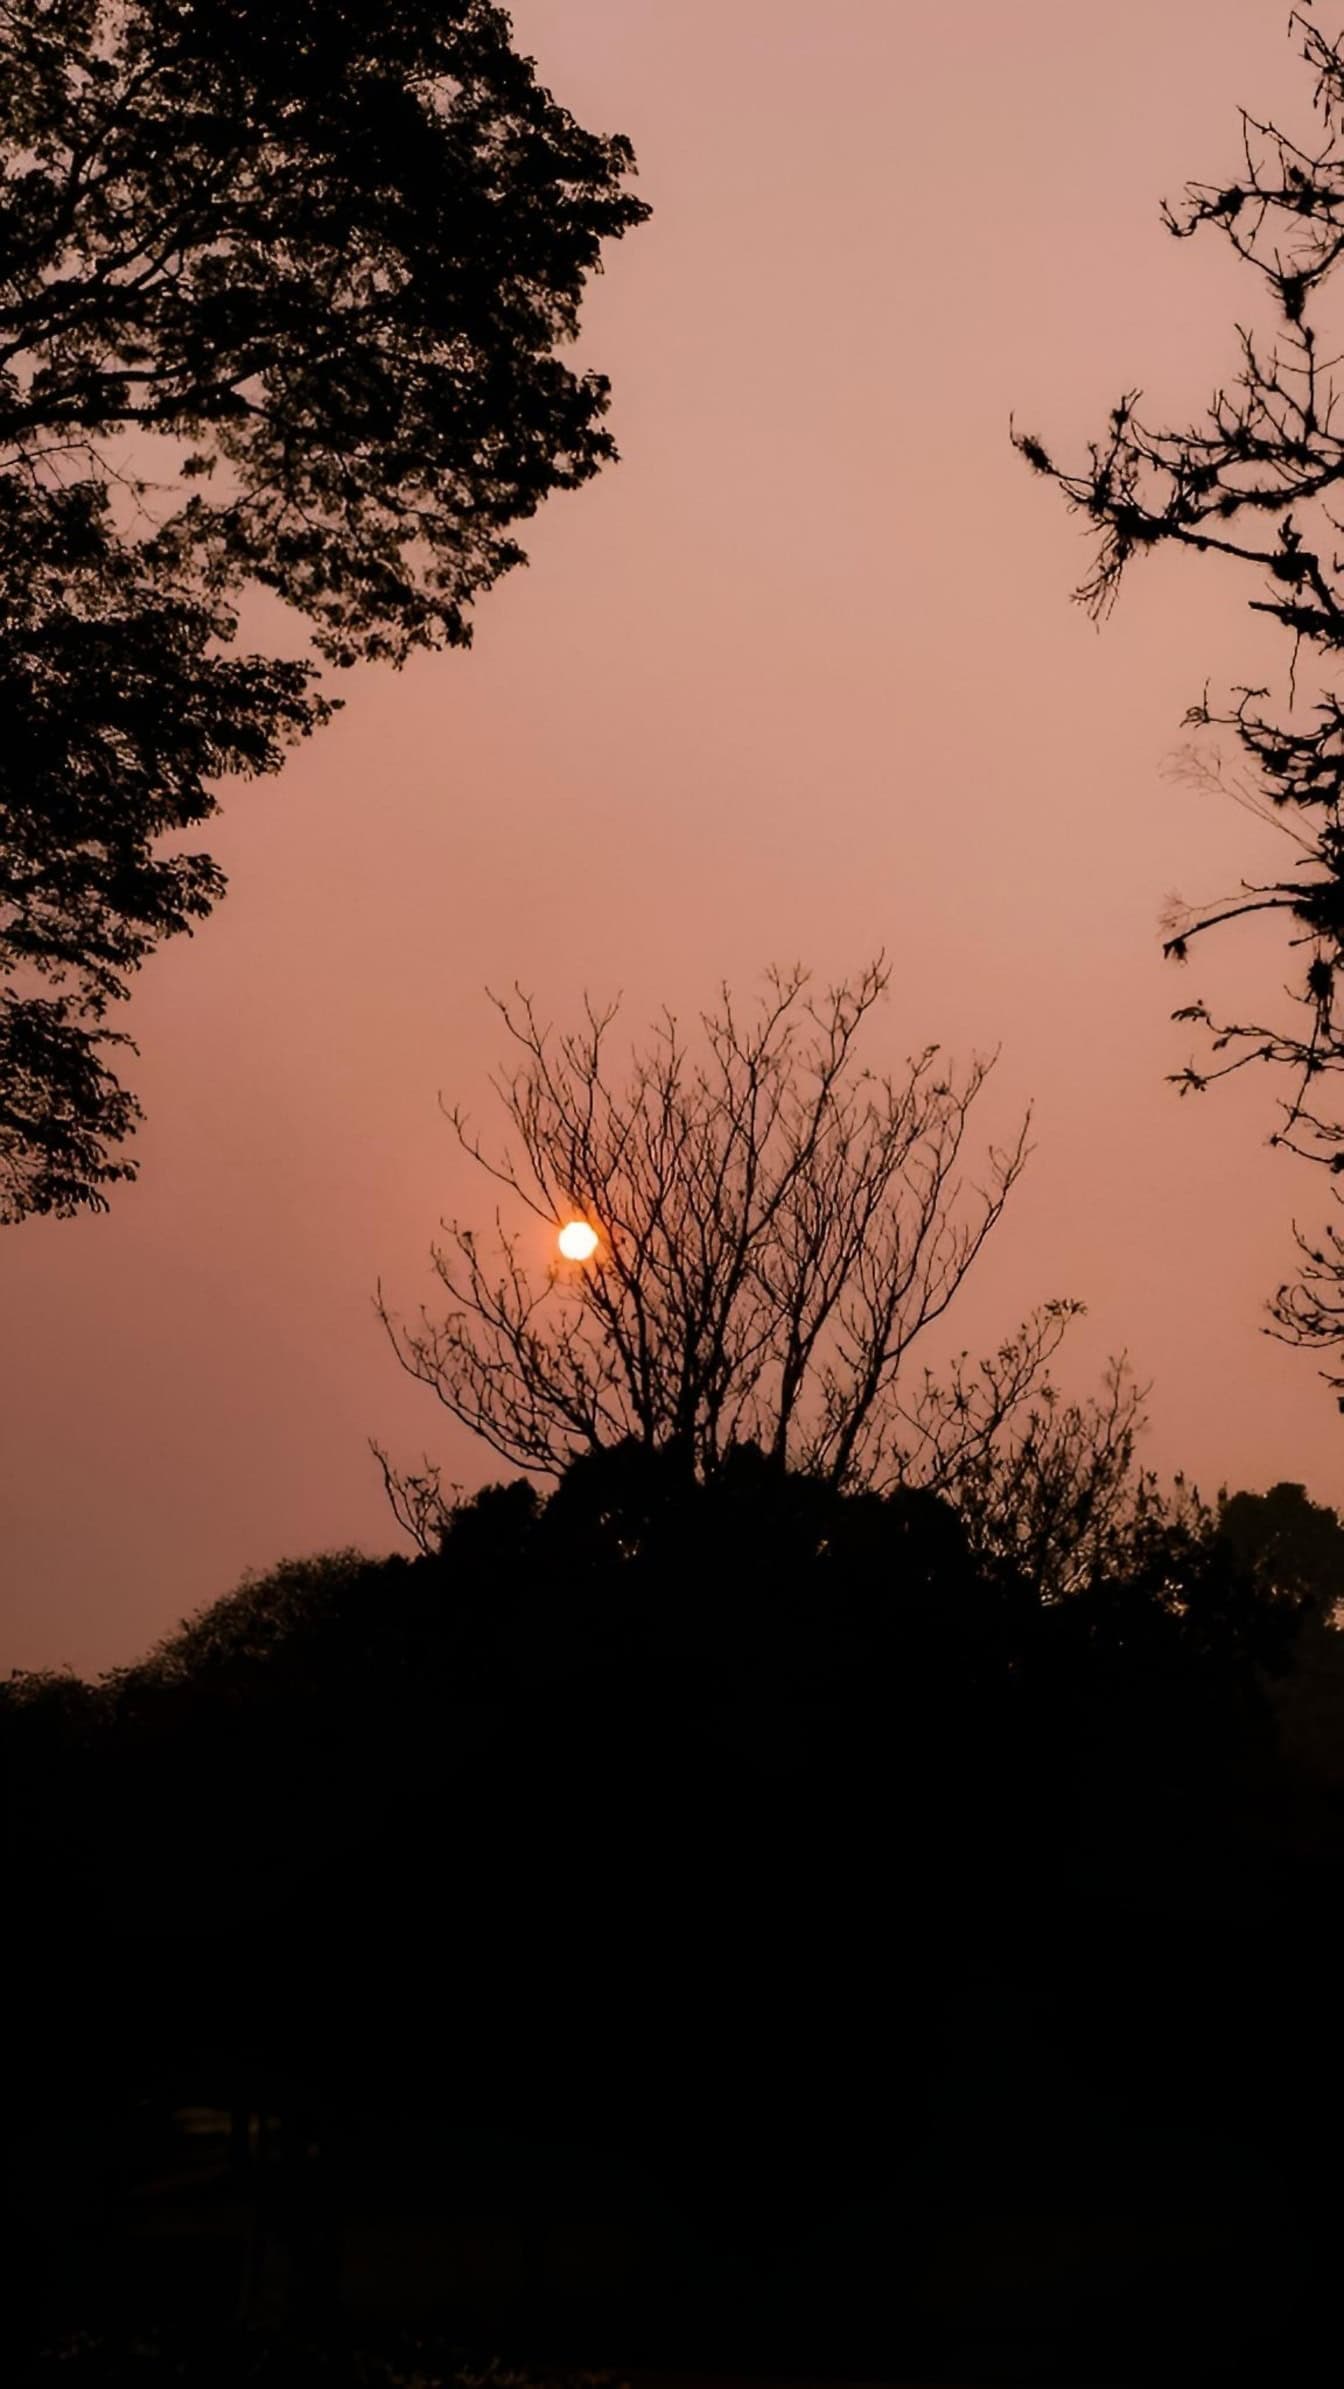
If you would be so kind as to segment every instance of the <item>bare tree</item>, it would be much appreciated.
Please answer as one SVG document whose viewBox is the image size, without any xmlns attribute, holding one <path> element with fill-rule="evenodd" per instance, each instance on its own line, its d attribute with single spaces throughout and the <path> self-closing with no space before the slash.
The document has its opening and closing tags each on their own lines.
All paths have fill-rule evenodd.
<svg viewBox="0 0 1344 2389">
<path fill-rule="evenodd" d="M 1167 956 L 1184 963 L 1194 938 L 1255 914 L 1281 915 L 1301 961 L 1296 1016 L 1269 1026 L 1256 1018 L 1220 1021 L 1198 1000 L 1175 1013 L 1206 1031 L 1215 1060 L 1175 1074 L 1184 1093 L 1259 1062 L 1288 1074 L 1280 1127 L 1272 1140 L 1323 1166 L 1335 1180 L 1344 1172 L 1344 1123 L 1326 1090 L 1344 1064 L 1344 1024 L 1337 1001 L 1344 950 L 1344 705 L 1332 682 L 1344 638 L 1344 559 L 1338 551 L 1344 448 L 1336 342 L 1328 318 L 1327 286 L 1344 256 L 1344 36 L 1331 41 L 1300 8 L 1289 21 L 1313 77 L 1318 136 L 1303 146 L 1271 123 L 1243 111 L 1240 161 L 1227 183 L 1188 185 L 1182 205 L 1162 210 L 1167 229 L 1180 240 L 1212 226 L 1260 281 L 1278 322 L 1271 339 L 1239 325 L 1236 377 L 1216 389 L 1206 416 L 1180 429 L 1153 429 L 1139 416 L 1139 392 L 1123 395 L 1082 470 L 1061 469 L 1036 437 L 1013 435 L 1030 466 L 1053 479 L 1098 533 L 1096 566 L 1076 595 L 1096 617 L 1108 613 L 1133 557 L 1167 543 L 1250 567 L 1262 586 L 1249 605 L 1282 625 L 1292 641 L 1284 704 L 1269 709 L 1266 688 L 1235 688 L 1217 711 L 1206 692 L 1186 721 L 1231 743 L 1239 768 L 1196 751 L 1192 768 L 1284 833 L 1296 852 L 1281 877 L 1242 885 L 1206 905 L 1174 904 L 1165 920 Z M 1344 1347 L 1344 1240 L 1333 1226 L 1317 1237 L 1295 1230 L 1302 1257 L 1300 1280 L 1274 1297 L 1272 1334 L 1321 1349 Z"/>
<path fill-rule="evenodd" d="M 754 1015 L 744 1018 L 726 987 L 693 1046 L 669 1012 L 620 1075 L 609 1057 L 615 1009 L 587 1008 L 581 1031 L 560 1035 L 541 1023 L 531 998 L 495 1001 L 518 1058 L 492 1080 L 512 1134 L 505 1152 L 487 1150 L 460 1109 L 448 1115 L 463 1147 L 509 1196 L 508 1211 L 556 1230 L 571 1215 L 591 1222 L 599 1241 L 590 1262 L 528 1270 L 518 1228 L 497 1208 L 493 1242 L 452 1221 L 432 1258 L 449 1307 L 402 1323 L 378 1294 L 379 1311 L 401 1364 L 504 1461 L 543 1478 L 558 1478 L 577 1455 L 628 1440 L 683 1454 L 688 1472 L 707 1477 L 742 1442 L 841 1488 L 919 1482 L 950 1490 L 1045 1382 L 1049 1360 L 1079 1304 L 1046 1304 L 989 1363 L 959 1365 L 950 1388 L 908 1384 L 912 1346 L 948 1311 L 1027 1161 L 1028 1114 L 1004 1149 L 990 1146 L 975 1174 L 963 1162 L 969 1116 L 993 1063 L 978 1057 L 959 1075 L 930 1046 L 891 1076 L 861 1064 L 858 1041 L 890 978 L 883 959 L 818 997 L 802 969 L 772 972 Z M 404 1476 L 379 1454 L 400 1522 L 426 1548 L 446 1505 L 433 1467 Z"/>
</svg>

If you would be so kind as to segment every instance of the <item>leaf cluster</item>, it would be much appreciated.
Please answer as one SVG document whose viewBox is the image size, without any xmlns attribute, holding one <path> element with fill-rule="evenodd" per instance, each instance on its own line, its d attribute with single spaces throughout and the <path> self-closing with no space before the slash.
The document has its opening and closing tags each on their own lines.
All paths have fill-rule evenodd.
<svg viewBox="0 0 1344 2389">
<path fill-rule="evenodd" d="M 299 611 L 323 660 L 338 667 L 468 641 L 473 601 L 524 556 L 513 531 L 554 490 L 579 486 L 613 456 L 606 380 L 561 361 L 603 247 L 648 212 L 629 190 L 630 145 L 588 133 L 545 91 L 487 0 L 211 0 L 9 0 L 0 11 L 0 723 L 0 969 L 20 975 L 0 1056 L 5 1213 L 102 1204 L 101 1186 L 134 1166 L 112 1157 L 138 1112 L 111 1072 L 101 1013 L 152 947 L 208 912 L 223 884 L 208 856 L 159 855 L 161 836 L 207 817 L 220 776 L 277 769 L 285 745 L 330 715 L 306 665 L 236 655 L 233 593 L 262 586 Z M 61 1056 L 44 1115 L 38 1049 Z M 33 1001 L 47 1004 L 45 1034 L 16 1027 Z M 59 990 L 39 997 L 24 981 L 34 971 Z"/>
</svg>

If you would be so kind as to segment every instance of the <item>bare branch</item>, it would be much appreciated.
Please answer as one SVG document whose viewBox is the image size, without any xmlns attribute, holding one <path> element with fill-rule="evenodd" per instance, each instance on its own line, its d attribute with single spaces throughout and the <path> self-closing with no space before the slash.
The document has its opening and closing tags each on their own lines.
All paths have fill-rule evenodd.
<svg viewBox="0 0 1344 2389">
<path fill-rule="evenodd" d="M 863 1065 L 858 1047 L 890 980 L 882 956 L 854 979 L 817 994 L 802 968 L 770 972 L 753 1016 L 743 1015 L 726 987 L 691 1041 L 665 1012 L 620 1072 L 610 1062 L 614 1008 L 587 1007 L 579 1030 L 559 1034 L 521 991 L 495 1003 L 518 1058 L 491 1081 L 508 1130 L 501 1150 L 488 1149 L 458 1110 L 447 1113 L 462 1145 L 508 1199 L 484 1247 L 472 1229 L 450 1221 L 432 1259 L 448 1307 L 402 1322 L 377 1297 L 380 1316 L 402 1366 L 498 1456 L 542 1478 L 558 1478 L 578 1455 L 628 1440 L 682 1454 L 688 1471 L 707 1477 L 744 1442 L 842 1487 L 909 1474 L 899 1441 L 908 1357 L 918 1338 L 947 1313 L 1027 1161 L 1027 1120 L 1004 1150 L 991 1148 L 977 1180 L 962 1176 L 968 1121 L 993 1064 L 980 1058 L 959 1074 L 930 1047 L 889 1076 Z M 540 1221 L 553 1233 L 572 1211 L 594 1223 L 600 1242 L 590 1263 L 529 1268 L 524 1255 Z"/>
</svg>

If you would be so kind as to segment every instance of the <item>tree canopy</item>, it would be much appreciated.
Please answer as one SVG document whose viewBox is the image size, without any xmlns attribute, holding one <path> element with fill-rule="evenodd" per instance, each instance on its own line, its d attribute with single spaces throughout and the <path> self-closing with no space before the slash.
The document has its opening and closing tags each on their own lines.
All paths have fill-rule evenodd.
<svg viewBox="0 0 1344 2389">
<path fill-rule="evenodd" d="M 492 1841 L 570 1803 L 621 1848 L 670 1800 L 684 1830 L 697 1809 L 711 1838 L 756 1783 L 794 1781 L 808 1806 L 838 1800 L 851 1843 L 896 1832 L 893 1785 L 926 1768 L 997 1783 L 1011 1747 L 1020 1789 L 1035 1802 L 1042 1737 L 1082 1758 L 1108 1717 L 1115 1744 L 1097 1782 L 1098 1797 L 1124 1807 L 1106 1767 L 1140 1780 L 1158 1755 L 1194 1768 L 1206 1724 L 1257 1739 L 1262 1675 L 1282 1670 L 1309 1609 L 1300 1569 L 1279 1566 L 1281 1499 L 1237 1495 L 1223 1518 L 1173 1501 L 1141 1503 L 1090 1557 L 1082 1529 L 1066 1590 L 1054 1565 L 979 1550 L 954 1505 L 922 1488 L 852 1492 L 739 1444 L 707 1480 L 634 1439 L 579 1457 L 546 1496 L 523 1480 L 488 1487 L 447 1511 L 437 1549 L 416 1559 L 370 1560 L 351 1550 L 282 1563 L 191 1617 L 144 1659 L 89 1687 L 66 1675 L 15 1677 L 0 1696 L 0 1738 L 20 1802 L 13 1829 L 38 1871 L 30 1896 L 65 1901 L 66 1873 L 49 1863 L 52 1839 L 82 1833 L 105 1871 L 105 1898 L 222 1921 L 221 1882 L 251 1911 L 289 1902 L 310 1881 L 345 1909 L 357 1858 L 372 1897 L 398 1842 L 408 1876 L 420 1875 L 468 1778 L 490 1811 Z M 484 1865 L 482 1883 L 512 1881 L 514 1862 Z M 1340 1538 L 1333 1512 L 1318 1511 L 1319 1533 Z M 91 1806 L 88 1786 L 102 1773 L 108 1791 Z"/>
<path fill-rule="evenodd" d="M 313 664 L 237 654 L 236 597 L 249 586 L 269 589 L 306 619 L 318 658 L 336 667 L 469 640 L 472 602 L 524 556 L 514 531 L 551 491 L 579 486 L 613 456 L 606 379 L 561 361 L 602 248 L 648 212 L 629 190 L 630 144 L 579 127 L 511 46 L 508 16 L 483 0 L 216 0 L 6 0 L 0 22 L 0 972 L 0 1217 L 102 1205 L 139 1107 L 112 1069 L 105 1015 L 149 950 L 210 910 L 222 881 L 207 855 L 159 854 L 158 839 L 208 819 L 221 775 L 275 771 L 287 746 L 330 714 Z"/>
<path fill-rule="evenodd" d="M 613 2313 L 646 2349 L 672 2314 L 689 2347 L 749 2347 L 852 2379 L 915 2377 L 892 2333 L 891 2216 L 856 2273 L 818 2276 L 808 2338 L 789 2297 L 766 2303 L 741 2212 L 794 2273 L 809 2213 L 850 2233 L 857 2199 L 887 2194 L 897 2148 L 924 2204 L 941 2163 L 957 2172 L 940 2229 L 960 2245 L 995 2175 L 1019 2193 L 1034 2148 L 1067 2192 L 1070 2253 L 1080 2147 L 1099 2141 L 1090 2193 L 1112 2243 L 1123 2140 L 1106 2113 L 1161 2121 L 1163 2160 L 1201 2113 L 1219 2133 L 1209 2179 L 1221 2178 L 1229 2082 L 1263 2126 L 1271 2182 L 1293 2179 L 1292 2261 L 1319 2244 L 1335 2328 L 1336 2142 L 1285 2056 L 1320 2010 L 1338 1911 L 1344 1641 L 1303 1592 L 1336 1565 L 1341 1526 L 1291 1485 L 1208 1509 L 1147 1502 L 1098 1544 L 1076 1512 L 1072 1569 L 980 1553 L 952 1507 L 927 1490 L 847 1491 L 739 1443 L 708 1478 L 635 1439 L 579 1457 L 546 1496 L 524 1481 L 490 1486 L 449 1513 L 437 1550 L 412 1560 L 336 1552 L 254 1576 L 97 1686 L 57 1674 L 0 1684 L 9 1925 L 18 1946 L 28 2148 L 54 2141 L 64 2177 L 82 2178 L 52 2114 L 116 2117 L 112 2147 L 137 2191 L 107 2200 L 102 2261 L 137 2323 L 174 2287 L 197 2334 L 234 2313 L 337 2328 L 362 2276 L 343 2270 L 342 2239 L 382 2213 L 398 2250 L 409 2201 L 394 2119 L 426 2119 L 425 2154 L 471 2218 L 499 2212 L 473 2152 L 455 2169 L 443 2135 L 474 2125 L 506 2136 L 514 2179 L 530 2148 L 568 2140 L 634 2157 L 693 2221 L 706 2264 L 677 2290 L 604 2269 L 561 2287 L 513 2273 L 471 2326 L 479 2344 L 610 2345 Z M 131 2261 L 160 2200 L 178 2214 L 177 2130 L 207 2110 L 228 2130 L 232 2259 L 203 2276 L 179 2231 L 162 2272 Z M 15 2215 L 19 2314 L 101 2315 L 69 2207 L 26 2195 Z M 1141 2285 L 1134 2357 L 1222 2305 L 1189 2257 L 1191 2200 L 1153 2212 L 1165 2266 Z M 1038 2351 L 1061 2296 L 1030 2269 L 1031 2379 L 1103 2378 L 1116 2350 L 1113 2300 L 1060 2325 L 1070 2361 L 1042 2369 Z M 991 2114 L 977 2145 L 949 2126 L 944 2100 L 986 2050 L 971 2096 Z M 900 2321 L 918 2339 L 931 2263 L 920 2253 Z M 199 2187 L 211 2216 L 224 2181 L 222 2145 Z M 433 2298 L 442 2297 L 443 2240 L 424 2240 Z M 453 2331 L 464 2330 L 464 2285 L 449 2274 Z M 1114 2261 L 1127 2298 L 1136 2278 L 1128 2244 Z M 1043 2044 L 1069 2062 L 1041 2083 Z M 257 2250 L 289 2252 L 277 2283 Z"/>
</svg>

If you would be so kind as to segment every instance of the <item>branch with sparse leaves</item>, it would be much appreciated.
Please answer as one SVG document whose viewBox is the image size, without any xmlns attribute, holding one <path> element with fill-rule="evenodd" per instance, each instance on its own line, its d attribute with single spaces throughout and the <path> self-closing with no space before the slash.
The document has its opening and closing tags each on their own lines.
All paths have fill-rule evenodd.
<svg viewBox="0 0 1344 2389">
<path fill-rule="evenodd" d="M 1344 477 L 1340 363 L 1321 322 L 1323 294 L 1344 253 L 1344 47 L 1296 9 L 1289 27 L 1312 74 L 1319 138 L 1303 145 L 1269 122 L 1243 111 L 1240 162 L 1228 182 L 1188 185 L 1182 204 L 1162 210 L 1167 230 L 1182 241 L 1212 227 L 1260 282 L 1277 318 L 1272 336 L 1237 326 L 1237 370 L 1217 388 L 1204 417 L 1173 429 L 1155 428 L 1140 411 L 1141 392 L 1124 394 L 1080 470 L 1060 467 L 1038 437 L 1012 432 L 1030 468 L 1053 480 L 1095 535 L 1095 562 L 1076 597 L 1095 618 L 1107 614 L 1136 555 L 1164 546 L 1229 558 L 1254 572 L 1261 586 L 1249 607 L 1280 624 L 1290 639 L 1285 708 L 1268 712 L 1264 688 L 1239 688 L 1221 713 L 1205 698 L 1187 714 L 1187 725 L 1211 734 L 1211 747 L 1186 751 L 1181 772 L 1219 786 L 1291 836 L 1301 866 L 1280 880 L 1251 882 L 1221 902 L 1169 908 L 1165 955 L 1183 964 L 1197 938 L 1256 914 L 1284 915 L 1292 949 L 1306 949 L 1301 981 L 1291 996 L 1308 1014 L 1303 1029 L 1215 1019 L 1200 1001 L 1174 1014 L 1205 1029 L 1220 1063 L 1174 1074 L 1182 1092 L 1197 1091 L 1253 1063 L 1289 1073 L 1294 1083 L 1275 1142 L 1337 1172 L 1344 1131 L 1322 1094 L 1344 1063 L 1344 1024 L 1336 1002 L 1344 940 L 1344 707 L 1333 683 L 1344 640 L 1344 523 L 1337 514 Z M 1336 1342 L 1326 1306 L 1282 1291 L 1273 1306 L 1280 1326 L 1292 1318 L 1298 1340 Z M 1229 788 L 1219 743 L 1239 751 L 1243 771 Z M 1312 1270 L 1329 1268 L 1329 1239 Z"/>
</svg>

